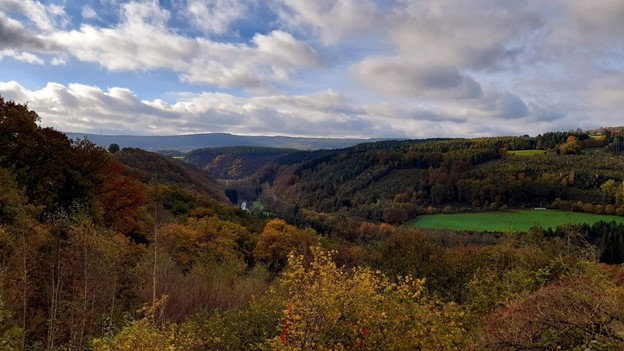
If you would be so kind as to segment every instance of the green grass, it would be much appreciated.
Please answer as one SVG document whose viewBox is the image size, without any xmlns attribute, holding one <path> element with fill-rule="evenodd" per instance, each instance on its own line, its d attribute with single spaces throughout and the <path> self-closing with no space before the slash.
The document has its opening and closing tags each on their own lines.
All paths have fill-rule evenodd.
<svg viewBox="0 0 624 351">
<path fill-rule="evenodd" d="M 263 202 L 257 201 L 253 201 L 252 206 L 251 204 L 250 210 L 258 212 L 264 212 L 265 208 L 262 203 Z"/>
<path fill-rule="evenodd" d="M 596 147 L 598 148 L 589 148 L 583 149 L 580 151 L 584 154 L 590 154 L 603 153 L 604 151 L 604 149 L 600 147 Z"/>
<path fill-rule="evenodd" d="M 519 231 L 528 231 L 532 226 L 537 225 L 547 228 L 553 228 L 559 225 L 570 223 L 586 223 L 591 224 L 601 220 L 608 221 L 616 221 L 620 223 L 624 223 L 624 217 L 604 215 L 597 215 L 586 213 L 566 212 L 554 210 L 518 210 L 514 211 L 461 214 L 449 214 L 427 215 L 420 216 L 408 223 L 411 227 L 427 229 L 443 229 L 459 231 L 467 231 L 482 232 L 486 231 L 495 232 L 503 232 L 512 230 Z"/>
<path fill-rule="evenodd" d="M 533 150 L 510 150 L 506 152 L 509 154 L 519 156 L 529 156 L 542 155 L 546 153 L 544 150 L 531 149 Z"/>
</svg>

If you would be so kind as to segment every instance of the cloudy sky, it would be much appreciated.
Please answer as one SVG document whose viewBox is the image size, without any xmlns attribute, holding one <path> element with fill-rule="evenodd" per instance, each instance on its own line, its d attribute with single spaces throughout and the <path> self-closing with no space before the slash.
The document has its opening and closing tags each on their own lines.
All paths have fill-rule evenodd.
<svg viewBox="0 0 624 351">
<path fill-rule="evenodd" d="M 251 0 L 49 0 L 0 0 L 0 96 L 26 104 L 39 113 L 42 125 L 65 131 L 105 134 L 163 135 L 220 132 L 245 134 L 341 137 L 411 137 L 539 134 L 546 131 L 624 125 L 624 0 Z"/>
</svg>

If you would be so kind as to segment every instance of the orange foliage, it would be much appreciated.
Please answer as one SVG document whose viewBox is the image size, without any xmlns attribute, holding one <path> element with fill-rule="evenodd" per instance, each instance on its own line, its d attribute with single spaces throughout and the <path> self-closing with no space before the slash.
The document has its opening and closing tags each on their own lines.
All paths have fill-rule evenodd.
<svg viewBox="0 0 624 351">
<path fill-rule="evenodd" d="M 310 246 L 318 245 L 318 237 L 315 231 L 311 229 L 307 229 L 301 230 L 291 225 L 280 219 L 275 219 L 268 222 L 259 237 L 257 245 L 253 253 L 255 258 L 268 264 L 271 271 L 279 271 L 284 267 L 291 252 L 299 254 L 310 254 Z"/>
<path fill-rule="evenodd" d="M 96 196 L 100 206 L 100 212 L 105 224 L 115 230 L 123 234 L 128 234 L 137 228 L 140 222 L 140 218 L 143 214 L 143 210 L 142 206 L 147 203 L 147 198 L 145 194 L 145 186 L 137 180 L 124 175 L 125 168 L 127 167 L 115 160 L 108 160 L 101 170 L 104 178 L 100 187 L 97 191 Z"/>
</svg>

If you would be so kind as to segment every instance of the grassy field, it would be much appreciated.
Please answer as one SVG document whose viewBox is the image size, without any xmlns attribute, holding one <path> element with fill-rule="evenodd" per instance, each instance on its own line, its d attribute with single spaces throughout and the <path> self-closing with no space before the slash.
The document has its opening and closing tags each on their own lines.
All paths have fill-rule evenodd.
<svg viewBox="0 0 624 351">
<path fill-rule="evenodd" d="M 620 223 L 624 223 L 624 217 L 611 216 L 607 215 L 597 215 L 585 213 L 567 212 L 552 210 L 515 210 L 517 211 L 494 212 L 462 214 L 451 214 L 423 215 L 407 223 L 414 228 L 433 229 L 443 229 L 461 231 L 470 231 L 481 232 L 485 231 L 496 232 L 501 232 L 513 230 L 520 231 L 526 231 L 536 224 L 545 228 L 553 228 L 559 225 L 569 223 L 586 223 L 591 224 L 601 220 L 610 221 L 614 220 Z"/>
<path fill-rule="evenodd" d="M 509 154 L 519 156 L 528 156 L 541 155 L 547 153 L 543 150 L 538 150 L 535 149 L 531 150 L 510 150 L 506 152 Z"/>
<path fill-rule="evenodd" d="M 584 154 L 591 154 L 604 153 L 604 148 L 600 147 L 596 147 L 598 148 L 589 148 L 583 149 L 580 151 Z"/>
</svg>

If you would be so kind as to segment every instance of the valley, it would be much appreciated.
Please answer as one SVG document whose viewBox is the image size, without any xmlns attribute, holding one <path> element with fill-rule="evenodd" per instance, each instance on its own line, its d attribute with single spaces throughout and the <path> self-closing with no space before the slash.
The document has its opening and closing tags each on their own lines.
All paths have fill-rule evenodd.
<svg viewBox="0 0 624 351">
<path fill-rule="evenodd" d="M 331 349 L 338 344 L 354 350 L 370 344 L 373 349 L 495 350 L 511 348 L 520 333 L 524 349 L 550 350 L 540 344 L 542 340 L 575 347 L 590 340 L 614 351 L 623 346 L 624 288 L 621 278 L 624 259 L 624 158 L 621 153 L 622 128 L 604 130 L 605 138 L 596 139 L 581 131 L 545 133 L 537 136 L 376 141 L 337 149 L 303 150 L 241 146 L 197 149 L 188 153 L 160 154 L 121 145 L 102 148 L 86 140 L 70 140 L 64 133 L 37 125 L 38 117 L 28 106 L 0 99 L 0 344 L 8 350 L 290 350 L 305 339 Z M 537 305 L 541 313 L 531 313 Z"/>
</svg>

